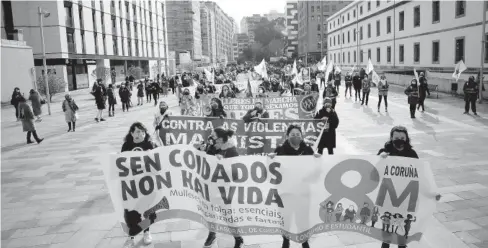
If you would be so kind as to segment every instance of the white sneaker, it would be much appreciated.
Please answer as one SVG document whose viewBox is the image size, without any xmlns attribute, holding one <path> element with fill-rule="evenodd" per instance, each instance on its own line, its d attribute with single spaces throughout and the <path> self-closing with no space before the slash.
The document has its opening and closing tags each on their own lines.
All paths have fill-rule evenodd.
<svg viewBox="0 0 488 248">
<path fill-rule="evenodd" d="M 144 232 L 143 240 L 145 245 L 148 245 L 152 243 L 152 237 L 149 231 L 148 232 Z"/>
<path fill-rule="evenodd" d="M 129 237 L 124 244 L 123 248 L 135 248 L 135 243 L 133 238 Z"/>
</svg>

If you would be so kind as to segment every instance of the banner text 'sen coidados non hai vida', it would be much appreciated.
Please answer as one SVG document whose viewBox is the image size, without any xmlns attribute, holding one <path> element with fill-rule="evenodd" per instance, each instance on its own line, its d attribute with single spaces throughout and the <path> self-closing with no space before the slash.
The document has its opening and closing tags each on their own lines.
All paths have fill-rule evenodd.
<svg viewBox="0 0 488 248">
<path fill-rule="evenodd" d="M 157 213 L 156 221 L 175 218 L 182 218 L 202 223 L 211 231 L 236 235 L 251 235 L 262 234 L 283 235 L 297 242 L 303 242 L 316 233 L 331 231 L 346 231 L 360 233 L 388 243 L 401 244 L 420 240 L 422 229 L 435 210 L 435 200 L 430 195 L 432 185 L 426 175 L 432 172 L 421 161 L 403 158 L 382 159 L 362 156 L 331 157 L 326 160 L 307 156 L 278 156 L 273 159 L 260 156 L 243 156 L 219 160 L 188 145 L 175 145 L 155 149 L 151 151 L 124 153 L 112 156 L 112 164 L 107 168 L 109 188 L 113 203 L 131 212 L 144 213 L 144 220 L 140 218 L 135 221 L 125 219 L 124 225 L 133 227 L 135 222 L 141 231 L 149 226 L 150 213 Z"/>
<path fill-rule="evenodd" d="M 309 144 L 314 144 L 325 124 L 322 120 L 284 120 L 264 119 L 254 122 L 246 123 L 242 120 L 212 118 L 181 116 L 172 116 L 162 122 L 162 128 L 159 133 L 161 139 L 165 145 L 182 144 L 193 144 L 206 141 L 214 128 L 223 127 L 234 131 L 237 150 L 242 155 L 249 155 L 273 153 L 277 146 L 281 145 L 285 140 L 285 134 L 289 125 L 293 124 L 301 127 L 303 134 L 304 141 Z"/>
</svg>

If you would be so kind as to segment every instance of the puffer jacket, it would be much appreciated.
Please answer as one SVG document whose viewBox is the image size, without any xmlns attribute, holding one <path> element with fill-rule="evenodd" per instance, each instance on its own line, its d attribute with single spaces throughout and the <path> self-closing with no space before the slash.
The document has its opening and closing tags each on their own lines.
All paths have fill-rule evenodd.
<svg viewBox="0 0 488 248">
<path fill-rule="evenodd" d="M 378 95 L 383 96 L 387 96 L 388 94 L 389 85 L 387 81 L 385 80 L 380 80 L 378 84 Z"/>
</svg>

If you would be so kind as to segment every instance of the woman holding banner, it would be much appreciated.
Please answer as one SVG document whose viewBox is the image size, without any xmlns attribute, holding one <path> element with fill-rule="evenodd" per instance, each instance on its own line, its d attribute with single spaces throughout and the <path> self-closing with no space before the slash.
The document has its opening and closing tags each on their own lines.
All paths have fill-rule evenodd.
<svg viewBox="0 0 488 248">
<path fill-rule="evenodd" d="M 221 94 L 220 92 L 219 98 L 236 98 L 235 94 L 230 88 L 228 85 L 223 85 L 221 89 Z"/>
<path fill-rule="evenodd" d="M 212 98 L 210 102 L 210 109 L 209 113 L 206 114 L 207 117 L 216 117 L 223 118 L 227 117 L 227 114 L 224 109 L 222 102 L 219 98 Z"/>
<path fill-rule="evenodd" d="M 191 95 L 190 94 L 190 90 L 187 88 L 185 88 L 181 97 L 181 101 L 180 105 L 181 111 L 181 115 L 184 115 L 193 116 L 194 113 L 195 103 L 196 105 L 194 97 Z"/>
<path fill-rule="evenodd" d="M 419 158 L 416 152 L 412 147 L 408 133 L 406 128 L 402 126 L 396 126 L 391 129 L 390 134 L 390 140 L 385 143 L 384 147 L 379 150 L 377 155 L 381 156 L 383 158 L 390 156 L 394 156 L 414 158 L 419 159 Z M 383 242 L 381 248 L 390 248 L 390 244 Z M 434 194 L 437 201 L 440 201 L 441 195 L 436 193 Z M 398 248 L 406 248 L 406 245 L 398 245 Z"/>
<path fill-rule="evenodd" d="M 327 148 L 329 155 L 334 155 L 333 150 L 336 146 L 336 130 L 339 124 L 339 120 L 338 116 L 333 107 L 332 100 L 328 98 L 324 100 L 324 105 L 320 111 L 315 115 L 314 119 L 320 119 L 325 120 L 326 124 L 322 133 L 318 146 L 318 153 L 323 155 L 323 148 Z"/>
<path fill-rule="evenodd" d="M 292 124 L 288 126 L 286 133 L 286 139 L 284 143 L 276 148 L 274 153 L 267 154 L 270 158 L 274 158 L 276 156 L 300 156 L 313 155 L 317 158 L 321 157 L 321 154 L 315 153 L 311 147 L 304 142 L 303 135 L 302 131 L 300 126 Z M 290 248 L 290 240 L 284 236 L 283 237 L 282 248 Z M 311 248 L 307 240 L 302 245 L 303 248 Z"/>
<path fill-rule="evenodd" d="M 225 129 L 222 127 L 216 127 L 213 131 L 209 137 L 209 144 L 205 145 L 207 154 L 211 155 L 215 155 L 218 159 L 226 158 L 230 158 L 239 156 L 236 146 L 236 141 L 232 130 Z M 216 232 L 209 232 L 208 236 L 204 244 L 204 248 L 209 248 L 215 243 L 216 237 Z M 234 248 L 239 248 L 243 246 L 244 242 L 243 238 L 239 236 L 235 236 L 235 243 Z"/>
<path fill-rule="evenodd" d="M 172 114 L 168 111 L 168 109 L 169 107 L 165 101 L 160 101 L 159 106 L 158 112 L 155 113 L 155 116 L 153 124 L 155 130 L 160 130 L 162 127 L 162 121 L 170 115 Z"/>
<path fill-rule="evenodd" d="M 415 118 L 416 106 L 418 102 L 419 96 L 418 86 L 416 78 L 411 80 L 411 85 L 406 88 L 404 92 L 408 97 L 408 103 L 410 106 L 410 114 L 412 119 L 414 119 Z"/>
<path fill-rule="evenodd" d="M 151 138 L 146 127 L 140 122 L 134 122 L 130 127 L 129 131 L 126 136 L 124 140 L 124 144 L 122 145 L 121 152 L 136 151 L 144 151 L 151 150 L 157 147 L 157 144 L 151 141 Z M 148 245 L 152 243 L 152 237 L 149 231 L 149 228 L 144 230 L 143 239 L 145 245 Z M 126 248 L 135 248 L 134 236 L 132 236 L 129 230 L 130 235 L 126 241 L 123 247 Z M 155 217 L 151 218 L 151 223 L 155 222 L 154 221 Z"/>
</svg>

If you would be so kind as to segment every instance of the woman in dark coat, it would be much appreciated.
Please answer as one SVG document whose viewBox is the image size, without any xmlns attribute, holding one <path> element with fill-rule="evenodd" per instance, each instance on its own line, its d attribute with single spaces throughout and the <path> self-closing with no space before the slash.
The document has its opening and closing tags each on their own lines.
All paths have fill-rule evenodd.
<svg viewBox="0 0 488 248">
<path fill-rule="evenodd" d="M 318 153 L 323 155 L 323 148 L 327 148 L 329 156 L 333 154 L 333 150 L 336 146 L 336 130 L 339 124 L 339 118 L 332 105 L 332 101 L 329 99 L 324 100 L 324 105 L 320 111 L 315 115 L 314 119 L 320 119 L 325 120 L 326 124 L 322 133 L 321 138 L 318 145 Z"/>
<path fill-rule="evenodd" d="M 37 120 L 35 121 L 42 121 L 42 120 L 41 116 L 42 112 L 41 95 L 36 91 L 37 90 L 31 89 L 29 93 L 30 93 L 28 100 L 30 100 L 32 104 L 32 107 L 34 116 L 36 116 Z"/>
<path fill-rule="evenodd" d="M 33 135 L 35 140 L 39 145 L 43 140 L 44 139 L 38 137 L 34 121 L 35 117 L 31 107 L 27 104 L 26 100 L 24 97 L 20 97 L 19 99 L 18 97 L 18 105 L 19 117 L 22 123 L 23 131 L 28 133 L 27 134 L 27 144 L 29 144 L 33 143 L 31 140 L 31 135 Z"/>
<path fill-rule="evenodd" d="M 408 97 L 408 103 L 410 106 L 410 112 L 411 118 L 415 118 L 416 106 L 418 102 L 419 98 L 419 92 L 417 82 L 417 80 L 412 78 L 411 85 L 406 88 L 404 92 Z"/>
<path fill-rule="evenodd" d="M 12 92 L 11 102 L 11 106 L 12 104 L 15 108 L 15 114 L 18 122 L 20 120 L 19 117 L 19 111 L 18 109 L 19 101 L 22 97 L 23 98 L 22 94 L 20 93 L 20 89 L 17 87 L 15 87 L 13 93 Z"/>
<path fill-rule="evenodd" d="M 217 98 L 212 98 L 210 104 L 211 110 L 207 117 L 216 117 L 223 118 L 227 117 L 227 113 L 225 111 L 221 100 Z"/>
<path fill-rule="evenodd" d="M 96 80 L 98 81 L 97 85 L 94 90 L 93 95 L 95 96 L 95 100 L 97 107 L 97 109 L 98 111 L 96 116 L 95 119 L 97 122 L 101 121 L 105 121 L 105 119 L 103 117 L 103 111 L 105 108 L 106 94 L 106 90 L 104 85 L 100 79 Z"/>
<path fill-rule="evenodd" d="M 116 97 L 114 91 L 113 85 L 111 84 L 109 84 L 109 86 L 107 90 L 108 101 L 109 107 L 109 117 L 115 116 L 114 115 L 114 107 L 117 103 Z"/>
<path fill-rule="evenodd" d="M 122 108 L 124 113 L 126 110 L 129 111 L 130 104 L 130 98 L 132 93 L 130 91 L 128 87 L 122 84 L 120 88 L 119 89 L 119 96 L 122 103 Z"/>
</svg>

